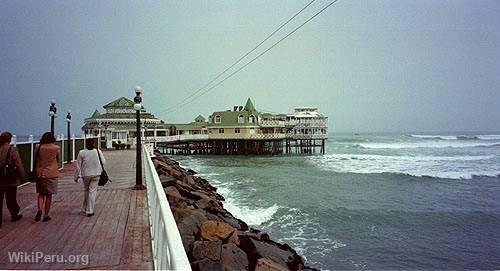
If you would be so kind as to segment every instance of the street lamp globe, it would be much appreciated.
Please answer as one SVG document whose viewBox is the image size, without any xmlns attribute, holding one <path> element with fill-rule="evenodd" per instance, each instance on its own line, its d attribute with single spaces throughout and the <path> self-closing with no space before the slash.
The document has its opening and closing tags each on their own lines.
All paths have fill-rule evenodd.
<svg viewBox="0 0 500 271">
<path fill-rule="evenodd" d="M 136 94 L 140 95 L 142 92 L 142 88 L 140 86 L 136 86 L 134 89 Z"/>
<path fill-rule="evenodd" d="M 137 103 L 135 104 L 134 105 L 134 110 L 138 111 L 142 109 L 142 105 Z"/>
</svg>

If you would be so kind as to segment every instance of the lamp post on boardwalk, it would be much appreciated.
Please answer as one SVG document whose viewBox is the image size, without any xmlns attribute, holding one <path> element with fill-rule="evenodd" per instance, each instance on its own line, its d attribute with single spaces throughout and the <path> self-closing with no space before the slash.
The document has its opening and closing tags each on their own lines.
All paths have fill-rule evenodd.
<svg viewBox="0 0 500 271">
<path fill-rule="evenodd" d="M 141 105 L 142 100 L 141 96 L 142 90 L 140 86 L 136 86 L 135 89 L 136 96 L 134 98 L 134 108 L 136 111 L 136 184 L 133 189 L 136 190 L 141 190 L 146 189 L 142 182 L 142 151 L 141 136 L 141 132 L 140 113 L 142 109 L 142 103 Z"/>
<path fill-rule="evenodd" d="M 57 111 L 55 98 L 51 100 L 51 105 L 49 109 L 49 115 L 51 118 L 51 133 L 55 135 L 54 121 L 57 116 L 56 113 Z"/>
<path fill-rule="evenodd" d="M 72 115 L 71 117 L 71 110 L 68 110 L 67 117 L 66 115 L 67 129 L 67 161 L 68 163 L 71 162 L 72 158 L 71 157 L 71 131 L 70 127 Z"/>
</svg>

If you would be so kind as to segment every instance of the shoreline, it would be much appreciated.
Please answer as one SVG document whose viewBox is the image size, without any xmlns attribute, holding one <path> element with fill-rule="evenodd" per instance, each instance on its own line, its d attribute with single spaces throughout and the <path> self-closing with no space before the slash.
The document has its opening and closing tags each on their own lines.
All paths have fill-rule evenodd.
<svg viewBox="0 0 500 271">
<path fill-rule="evenodd" d="M 193 270 L 317 270 L 317 269 L 306 266 L 302 257 L 292 248 L 287 244 L 282 244 L 272 240 L 267 233 L 249 227 L 246 222 L 235 217 L 223 207 L 224 197 L 216 192 L 217 188 L 211 185 L 206 179 L 196 176 L 196 172 L 181 167 L 178 162 L 155 151 L 153 162 L 161 181 L 175 219 L 189 260 Z"/>
</svg>

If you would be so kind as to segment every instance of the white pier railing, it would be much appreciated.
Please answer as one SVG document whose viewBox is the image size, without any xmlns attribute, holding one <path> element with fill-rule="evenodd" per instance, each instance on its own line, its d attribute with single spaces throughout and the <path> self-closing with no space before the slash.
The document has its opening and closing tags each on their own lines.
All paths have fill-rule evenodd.
<svg viewBox="0 0 500 271">
<path fill-rule="evenodd" d="M 155 270 L 191 270 L 190 264 L 187 257 L 178 229 L 160 180 L 153 163 L 151 159 L 152 151 L 152 144 L 144 145 L 143 152 L 144 168 L 146 183 L 148 204 L 150 225 L 151 238 L 154 266 Z"/>
</svg>

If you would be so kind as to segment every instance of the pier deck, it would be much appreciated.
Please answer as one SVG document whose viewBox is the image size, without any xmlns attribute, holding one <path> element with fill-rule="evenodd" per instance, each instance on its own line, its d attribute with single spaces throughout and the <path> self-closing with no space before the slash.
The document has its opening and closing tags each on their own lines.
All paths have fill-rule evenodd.
<svg viewBox="0 0 500 271">
<path fill-rule="evenodd" d="M 10 222 L 10 216 L 4 201 L 3 224 L 0 230 L 0 269 L 153 269 L 147 205 L 146 191 L 130 190 L 135 183 L 135 150 L 104 151 L 107 162 L 107 170 L 113 182 L 108 184 L 104 187 L 99 187 L 94 217 L 87 217 L 82 213 L 83 191 L 82 181 L 75 183 L 73 179 L 74 169 L 73 165 L 66 165 L 59 178 L 59 193 L 53 196 L 53 205 L 50 215 L 53 220 L 46 222 L 37 222 L 33 220 L 37 210 L 36 201 L 35 184 L 29 184 L 18 188 L 18 199 L 23 217 L 20 221 L 14 223 Z M 12 262 L 9 258 L 9 252 L 16 252 L 39 255 L 63 255 L 66 260 L 73 260 L 77 257 L 88 257 L 88 266 L 81 263 L 59 262 L 60 256 L 53 262 L 47 262 L 42 259 L 37 262 Z"/>
</svg>

